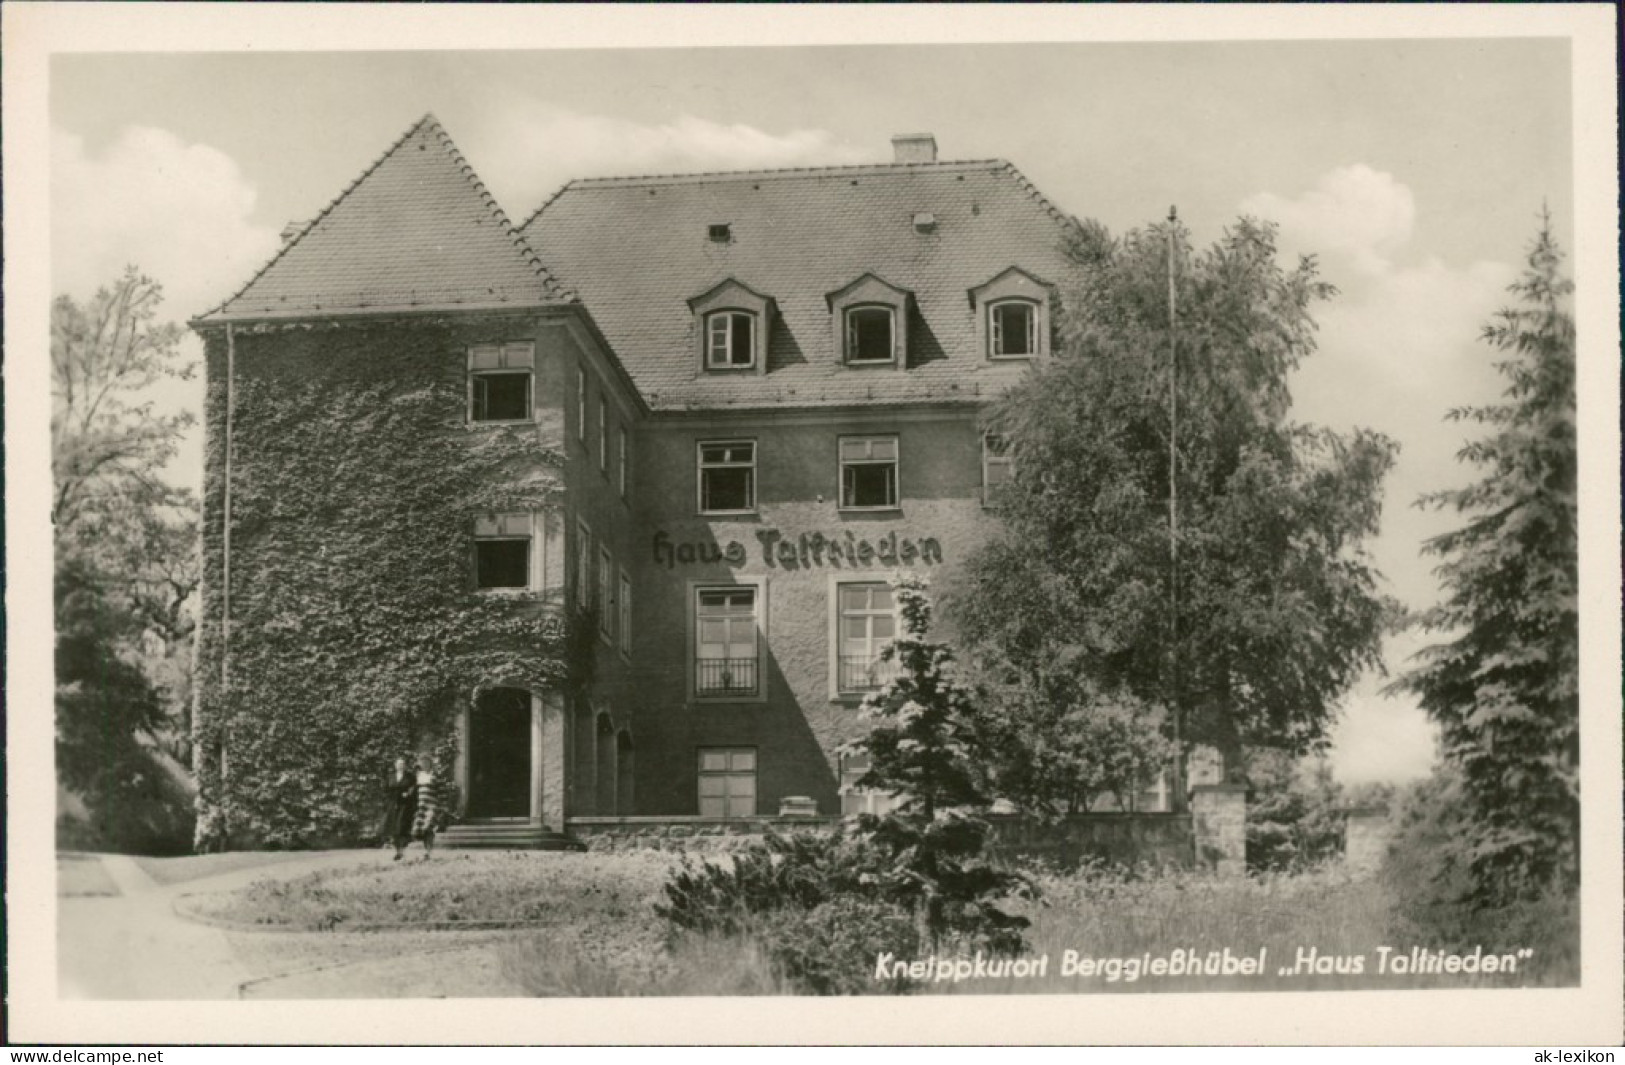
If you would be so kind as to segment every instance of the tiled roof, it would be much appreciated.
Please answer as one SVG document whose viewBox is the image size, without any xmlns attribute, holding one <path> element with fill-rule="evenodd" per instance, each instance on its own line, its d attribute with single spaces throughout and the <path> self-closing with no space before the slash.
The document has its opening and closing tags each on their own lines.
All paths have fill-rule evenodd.
<svg viewBox="0 0 1625 1065">
<path fill-rule="evenodd" d="M 578 180 L 563 187 L 522 228 L 550 270 L 579 296 L 652 408 L 666 410 L 971 401 L 1000 391 L 1024 370 L 1019 364 L 990 364 L 978 348 L 969 291 L 1013 265 L 1049 282 L 1058 280 L 1066 263 L 1059 247 L 1067 222 L 1008 162 L 983 161 Z M 825 296 L 867 273 L 913 293 L 917 309 L 909 327 L 910 366 L 907 372 L 842 366 Z M 687 301 L 730 277 L 777 302 L 765 374 L 705 375 L 700 370 L 696 326 Z M 728 242 L 710 241 L 707 226 L 725 223 L 731 228 Z M 923 212 L 935 217 L 930 232 L 917 232 L 913 220 Z"/>
<path fill-rule="evenodd" d="M 432 115 L 424 116 L 297 234 L 235 296 L 197 320 L 201 323 L 416 310 L 470 310 L 564 302 L 571 299 L 544 268 Z"/>
</svg>

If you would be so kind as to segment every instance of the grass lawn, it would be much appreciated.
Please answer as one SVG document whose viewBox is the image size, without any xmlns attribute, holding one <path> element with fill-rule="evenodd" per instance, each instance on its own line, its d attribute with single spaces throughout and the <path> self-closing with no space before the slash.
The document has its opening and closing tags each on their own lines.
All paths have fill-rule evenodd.
<svg viewBox="0 0 1625 1065">
<path fill-rule="evenodd" d="M 325 930 L 364 926 L 490 921 L 528 922 L 555 926 L 579 924 L 634 924 L 653 920 L 651 905 L 675 857 L 662 852 L 603 854 L 521 851 L 457 852 L 442 852 L 432 860 L 391 861 L 386 853 L 365 862 L 285 879 L 265 878 L 239 891 L 197 896 L 192 902 L 197 912 L 213 917 L 274 928 Z"/>
<path fill-rule="evenodd" d="M 64 897 L 118 896 L 122 893 L 94 854 L 58 854 L 56 866 L 57 876 L 57 896 Z"/>
</svg>

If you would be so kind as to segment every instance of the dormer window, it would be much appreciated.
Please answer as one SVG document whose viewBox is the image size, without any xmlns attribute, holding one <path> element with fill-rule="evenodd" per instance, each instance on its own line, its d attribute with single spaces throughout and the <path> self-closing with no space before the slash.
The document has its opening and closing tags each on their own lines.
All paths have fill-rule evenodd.
<svg viewBox="0 0 1625 1065">
<path fill-rule="evenodd" d="M 849 308 L 846 312 L 846 333 L 845 358 L 848 363 L 889 363 L 895 360 L 894 308 L 882 306 L 866 305 Z"/>
<path fill-rule="evenodd" d="M 1038 355 L 1038 308 L 1036 304 L 1024 299 L 1008 299 L 989 305 L 990 357 L 995 358 L 1025 358 Z"/>
<path fill-rule="evenodd" d="M 1027 360 L 1047 355 L 1049 347 L 1051 289 L 1048 284 L 1017 267 L 1010 267 L 968 293 L 976 319 L 978 344 L 988 360 Z"/>
<path fill-rule="evenodd" d="M 841 288 L 825 295 L 831 313 L 835 352 L 843 365 L 855 367 L 904 367 L 908 351 L 908 312 L 912 294 L 871 273 L 865 273 Z"/>
<path fill-rule="evenodd" d="M 706 334 L 707 338 L 706 363 L 708 369 L 744 369 L 752 367 L 755 362 L 756 316 L 747 311 L 737 310 L 726 310 L 710 314 L 706 319 Z"/>
<path fill-rule="evenodd" d="M 766 372 L 767 342 L 771 329 L 775 301 L 730 277 L 687 302 L 694 316 L 694 328 L 698 338 L 698 370 L 702 373 Z"/>
</svg>

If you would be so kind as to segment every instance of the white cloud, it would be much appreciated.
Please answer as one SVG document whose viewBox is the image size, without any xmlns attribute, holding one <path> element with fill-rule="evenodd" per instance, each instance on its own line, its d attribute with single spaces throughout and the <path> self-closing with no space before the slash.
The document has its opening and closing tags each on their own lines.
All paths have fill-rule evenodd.
<svg viewBox="0 0 1625 1065">
<path fill-rule="evenodd" d="M 53 291 L 84 298 L 117 276 L 127 264 L 134 264 L 165 286 L 164 316 L 182 320 L 205 311 L 227 296 L 268 259 L 278 244 L 278 231 L 251 220 L 257 193 L 233 159 L 209 145 L 189 144 L 167 130 L 145 126 L 127 126 L 100 153 L 87 153 L 82 137 L 56 129 L 52 134 L 51 226 Z"/>
<path fill-rule="evenodd" d="M 1290 252 L 1342 256 L 1363 273 L 1377 273 L 1386 268 L 1391 257 L 1410 240 L 1416 211 L 1412 191 L 1391 175 L 1360 164 L 1338 168 L 1321 176 L 1315 188 L 1292 200 L 1266 191 L 1242 202 L 1241 211 L 1279 222 L 1282 248 Z"/>
<path fill-rule="evenodd" d="M 531 99 L 487 110 L 473 125 L 471 144 L 479 144 L 478 157 L 471 160 L 501 202 L 520 220 L 569 179 L 584 177 L 810 166 L 881 161 L 821 129 L 799 129 L 775 133 L 740 123 L 726 124 L 687 114 L 653 125 L 604 115 L 585 113 Z"/>
<path fill-rule="evenodd" d="M 1422 493 L 1467 483 L 1473 473 L 1454 458 L 1473 430 L 1444 420 L 1448 408 L 1492 402 L 1504 385 L 1492 367 L 1497 357 L 1478 340 L 1516 273 L 1508 263 L 1482 261 L 1461 265 L 1406 256 L 1419 210 L 1411 190 L 1392 175 L 1354 164 L 1322 174 L 1314 187 L 1293 198 L 1267 192 L 1245 199 L 1240 210 L 1279 222 L 1281 249 L 1288 255 L 1315 253 L 1340 294 L 1315 309 L 1319 349 L 1292 377 L 1295 418 L 1344 430 L 1359 425 L 1382 431 L 1401 444 L 1401 453 L 1386 485 L 1382 533 L 1371 546 L 1375 562 L 1389 580 L 1388 591 L 1415 608 L 1430 605 L 1438 596 L 1434 559 L 1421 553 L 1422 542 L 1460 523 L 1456 515 L 1416 509 L 1414 502 Z M 1369 677 L 1350 696 L 1349 709 L 1336 730 L 1333 761 L 1344 780 L 1398 778 L 1418 775 L 1432 759 L 1432 728 L 1412 698 L 1379 696 L 1380 683 Z M 1418 641 L 1413 634 L 1389 642 L 1387 657 L 1391 673 L 1403 670 Z"/>
</svg>

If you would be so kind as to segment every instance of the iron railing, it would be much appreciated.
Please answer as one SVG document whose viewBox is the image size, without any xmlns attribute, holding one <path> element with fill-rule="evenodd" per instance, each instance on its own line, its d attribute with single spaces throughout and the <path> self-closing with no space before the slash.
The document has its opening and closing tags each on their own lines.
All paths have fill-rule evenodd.
<svg viewBox="0 0 1625 1065">
<path fill-rule="evenodd" d="M 898 666 L 895 661 L 883 661 L 873 655 L 841 655 L 838 661 L 838 681 L 840 690 L 846 692 L 870 691 L 878 689 L 890 681 L 897 674 Z"/>
<path fill-rule="evenodd" d="M 696 660 L 696 690 L 699 695 L 721 695 L 754 694 L 758 689 L 757 658 L 701 658 Z"/>
</svg>

